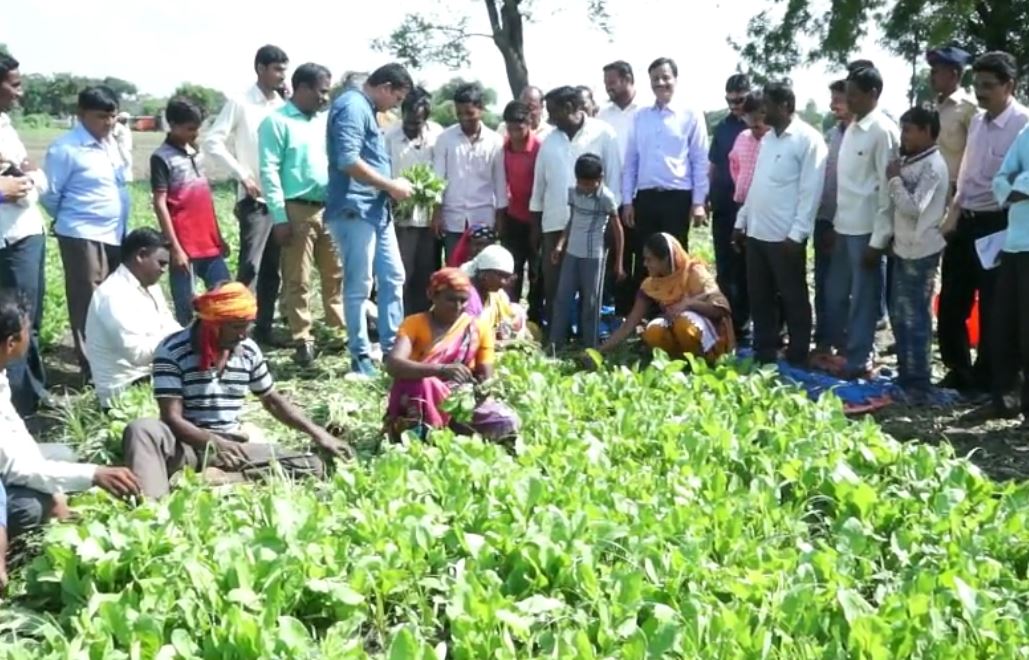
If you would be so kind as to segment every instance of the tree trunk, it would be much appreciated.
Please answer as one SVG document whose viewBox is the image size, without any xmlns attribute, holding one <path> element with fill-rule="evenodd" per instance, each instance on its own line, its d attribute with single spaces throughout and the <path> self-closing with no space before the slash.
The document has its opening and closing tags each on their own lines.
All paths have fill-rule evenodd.
<svg viewBox="0 0 1029 660">
<path fill-rule="evenodd" d="M 496 4 L 497 0 L 485 0 L 493 35 L 493 40 L 504 60 L 508 81 L 513 97 L 517 98 L 528 84 L 528 72 L 524 52 L 523 17 L 519 9 L 520 0 L 500 0 L 499 12 Z"/>
</svg>

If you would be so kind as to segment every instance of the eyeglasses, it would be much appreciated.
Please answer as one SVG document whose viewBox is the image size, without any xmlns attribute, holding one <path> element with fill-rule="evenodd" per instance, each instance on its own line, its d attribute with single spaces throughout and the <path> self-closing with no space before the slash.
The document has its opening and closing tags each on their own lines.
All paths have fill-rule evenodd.
<svg viewBox="0 0 1029 660">
<path fill-rule="evenodd" d="M 745 102 L 745 97 L 734 97 L 726 96 L 725 99 L 728 104 L 733 106 L 737 105 L 741 105 Z"/>
</svg>

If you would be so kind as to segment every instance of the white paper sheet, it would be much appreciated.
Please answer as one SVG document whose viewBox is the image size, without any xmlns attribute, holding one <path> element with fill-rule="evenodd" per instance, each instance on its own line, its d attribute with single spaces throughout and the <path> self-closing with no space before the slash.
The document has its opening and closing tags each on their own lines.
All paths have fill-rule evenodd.
<svg viewBox="0 0 1029 660">
<path fill-rule="evenodd" d="M 978 256 L 983 268 L 989 271 L 998 265 L 999 257 L 1006 240 L 1006 230 L 1003 230 L 980 238 L 975 241 L 975 246 Z"/>
</svg>

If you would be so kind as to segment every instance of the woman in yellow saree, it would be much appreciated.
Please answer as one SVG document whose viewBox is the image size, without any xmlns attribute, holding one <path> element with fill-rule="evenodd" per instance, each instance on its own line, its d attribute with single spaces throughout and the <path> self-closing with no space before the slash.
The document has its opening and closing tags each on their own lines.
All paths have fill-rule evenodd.
<svg viewBox="0 0 1029 660">
<path fill-rule="evenodd" d="M 634 305 L 625 321 L 600 348 L 600 352 L 608 352 L 628 338 L 645 319 L 649 319 L 642 336 L 643 342 L 651 348 L 660 348 L 673 357 L 680 357 L 687 353 L 713 361 L 736 347 L 729 304 L 707 267 L 700 261 L 691 257 L 677 240 L 667 233 L 658 233 L 651 236 L 644 245 L 644 264 L 649 276 L 643 281 Z"/>
<path fill-rule="evenodd" d="M 429 295 L 432 305 L 429 311 L 407 317 L 400 326 L 395 344 L 385 360 L 386 371 L 395 380 L 390 391 L 386 417 L 389 432 L 395 436 L 407 429 L 417 428 L 422 435 L 429 428 L 450 427 L 459 432 L 475 431 L 490 439 L 501 439 L 516 434 L 518 426 L 518 415 L 501 403 L 487 400 L 476 407 L 467 426 L 456 424 L 441 406 L 454 387 L 484 381 L 492 376 L 495 340 L 492 330 L 486 323 L 468 314 L 465 309 L 472 291 L 471 281 L 459 268 L 443 268 L 430 278 Z"/>
</svg>

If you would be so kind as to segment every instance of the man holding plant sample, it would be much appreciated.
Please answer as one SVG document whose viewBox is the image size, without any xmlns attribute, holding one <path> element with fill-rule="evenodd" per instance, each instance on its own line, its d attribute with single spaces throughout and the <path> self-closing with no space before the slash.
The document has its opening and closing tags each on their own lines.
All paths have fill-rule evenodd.
<svg viewBox="0 0 1029 660">
<path fill-rule="evenodd" d="M 408 204 L 396 209 L 395 228 L 401 256 L 406 274 L 403 297 L 405 313 L 412 314 L 427 311 L 429 306 L 427 291 L 430 276 L 440 267 L 440 245 L 430 226 L 433 208 Z M 416 165 L 432 167 L 436 140 L 443 129 L 439 124 L 429 119 L 431 108 L 431 96 L 423 87 L 415 87 L 402 104 L 403 121 L 386 130 L 385 138 L 391 161 L 392 176 L 399 177 Z"/>
<path fill-rule="evenodd" d="M 331 235 L 323 222 L 328 174 L 328 160 L 326 150 L 326 116 L 323 110 L 328 106 L 332 74 L 326 67 L 310 62 L 297 67 L 292 76 L 293 95 L 285 105 L 268 116 L 258 129 L 260 183 L 273 221 L 273 233 L 281 248 L 282 292 L 283 306 L 295 347 L 294 361 L 301 366 L 310 365 L 315 358 L 310 301 L 311 269 L 316 265 L 320 275 L 322 302 L 327 324 L 337 328 L 344 327 L 342 303 L 342 271 Z"/>
</svg>

